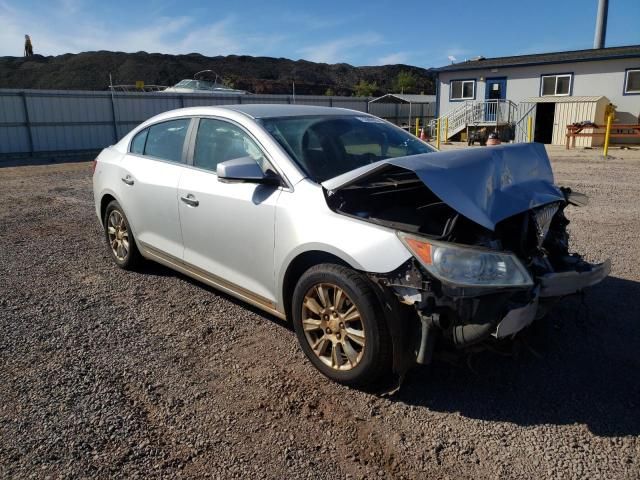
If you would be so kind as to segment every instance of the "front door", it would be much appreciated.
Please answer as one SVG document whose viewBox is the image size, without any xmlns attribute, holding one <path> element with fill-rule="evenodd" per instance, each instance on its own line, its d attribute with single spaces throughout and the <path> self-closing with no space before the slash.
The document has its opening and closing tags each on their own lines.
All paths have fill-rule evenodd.
<svg viewBox="0 0 640 480">
<path fill-rule="evenodd" d="M 247 133 L 236 125 L 219 119 L 203 118 L 199 121 L 193 154 L 193 168 L 186 168 L 179 181 L 178 200 L 184 245 L 184 262 L 207 273 L 218 285 L 241 295 L 251 301 L 272 307 L 276 302 L 273 258 L 274 254 L 274 228 L 277 200 L 282 188 L 276 186 L 242 182 L 227 183 L 220 181 L 215 173 L 218 162 L 249 156 L 253 158 L 263 167 L 266 161 L 260 149 Z"/>
<path fill-rule="evenodd" d="M 500 117 L 504 116 L 501 110 L 501 104 L 500 100 L 506 100 L 506 91 L 507 81 L 506 77 L 501 77 L 497 78 L 486 78 L 485 99 L 489 101 L 485 105 L 485 121 L 488 122 L 505 121 L 508 119 Z"/>
</svg>

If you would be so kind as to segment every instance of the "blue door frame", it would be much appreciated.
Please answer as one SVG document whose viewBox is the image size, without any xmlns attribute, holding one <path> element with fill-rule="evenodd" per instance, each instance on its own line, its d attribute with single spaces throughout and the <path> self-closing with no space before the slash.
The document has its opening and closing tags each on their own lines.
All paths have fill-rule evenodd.
<svg viewBox="0 0 640 480">
<path fill-rule="evenodd" d="M 507 77 L 493 77 L 485 79 L 485 100 L 499 99 L 504 100 L 506 99 Z M 485 122 L 495 122 L 497 118 L 497 114 L 499 107 L 497 103 L 493 104 L 485 104 Z"/>
</svg>

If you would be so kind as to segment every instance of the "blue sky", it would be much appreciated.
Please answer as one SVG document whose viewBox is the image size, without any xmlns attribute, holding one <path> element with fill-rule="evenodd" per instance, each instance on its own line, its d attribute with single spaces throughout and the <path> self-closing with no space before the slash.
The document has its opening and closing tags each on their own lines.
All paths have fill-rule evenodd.
<svg viewBox="0 0 640 480">
<path fill-rule="evenodd" d="M 398 2 L 382 0 L 348 1 L 329 0 L 308 2 L 300 1 L 254 0 L 219 1 L 213 0 L 128 0 L 75 0 L 23 1 L 0 0 L 0 55 L 22 55 L 24 33 L 31 33 L 36 54 L 54 55 L 92 50 L 144 51 L 167 53 L 185 53 L 196 52 L 211 56 L 233 54 L 260 55 L 334 63 L 343 62 L 359 65 L 403 63 L 425 67 L 440 66 L 449 63 L 449 55 L 461 60 L 479 55 L 488 57 L 587 48 L 592 47 L 597 0 L 497 0 L 480 2 L 467 0 L 447 1 Z M 640 44 L 640 0 L 610 0 L 607 46 Z"/>
</svg>

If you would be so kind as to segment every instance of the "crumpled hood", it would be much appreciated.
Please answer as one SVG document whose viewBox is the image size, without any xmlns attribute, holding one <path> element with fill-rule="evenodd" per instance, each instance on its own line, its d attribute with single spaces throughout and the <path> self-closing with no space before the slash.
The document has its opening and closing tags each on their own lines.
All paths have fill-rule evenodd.
<svg viewBox="0 0 640 480">
<path fill-rule="evenodd" d="M 565 200 L 564 194 L 555 185 L 550 163 L 543 144 L 527 143 L 491 147 L 463 149 L 382 160 L 351 171 L 323 182 L 322 186 L 330 192 L 353 185 L 394 166 L 413 171 L 425 185 L 444 202 L 464 216 L 493 231 L 497 223 L 511 216 L 548 203 Z"/>
</svg>

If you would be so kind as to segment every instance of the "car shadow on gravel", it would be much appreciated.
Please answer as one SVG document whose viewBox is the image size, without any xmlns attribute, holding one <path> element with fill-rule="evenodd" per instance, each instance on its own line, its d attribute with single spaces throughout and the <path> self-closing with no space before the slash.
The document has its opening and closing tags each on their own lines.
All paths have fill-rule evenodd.
<svg viewBox="0 0 640 480">
<path fill-rule="evenodd" d="M 584 424 L 597 436 L 640 435 L 640 307 L 636 300 L 640 298 L 640 283 L 610 276 L 599 285 L 588 290 L 583 297 L 566 298 L 557 305 L 550 316 L 536 323 L 515 341 L 504 342 L 495 349 L 469 355 L 439 358 L 428 368 L 415 368 L 410 371 L 399 392 L 389 399 L 402 403 L 444 412 L 458 412 L 465 417 L 494 422 L 510 422 L 522 426 Z M 294 333 L 289 323 L 207 285 L 154 262 L 146 262 L 140 273 L 161 277 L 173 276 L 204 289 Z"/>
<path fill-rule="evenodd" d="M 534 325 L 517 341 L 505 343 L 499 351 L 488 351 L 446 362 L 438 359 L 428 368 L 413 369 L 395 400 L 404 403 L 442 412 L 457 412 L 466 417 L 492 422 L 510 422 L 521 426 L 583 424 L 596 436 L 640 435 L 640 307 L 640 283 L 610 276 L 599 285 L 588 290 L 583 298 L 575 297 L 564 299 L 550 316 Z"/>
</svg>

